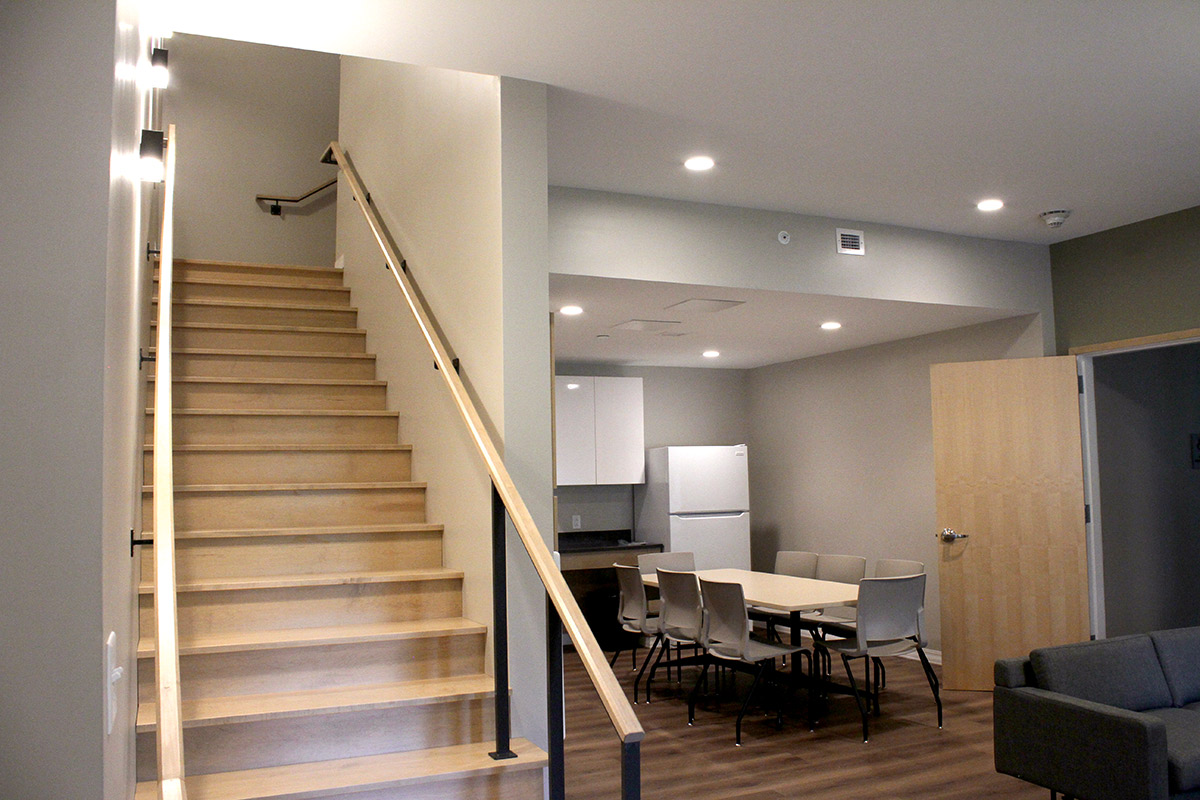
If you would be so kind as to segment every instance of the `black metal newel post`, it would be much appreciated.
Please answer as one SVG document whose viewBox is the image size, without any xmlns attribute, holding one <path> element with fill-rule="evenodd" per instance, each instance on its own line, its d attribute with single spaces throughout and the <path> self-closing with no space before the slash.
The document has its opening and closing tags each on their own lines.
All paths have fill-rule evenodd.
<svg viewBox="0 0 1200 800">
<path fill-rule="evenodd" d="M 492 537 L 494 661 L 494 693 L 496 740 L 496 750 L 489 755 L 496 760 L 516 758 L 516 754 L 510 749 L 511 727 L 509 677 L 506 554 L 506 521 L 507 513 L 501 496 L 493 482 L 492 487 Z"/>
<path fill-rule="evenodd" d="M 560 616 L 548 594 L 546 598 L 547 652 L 547 697 L 549 796 L 550 800 L 565 800 L 565 761 L 564 740 L 565 712 L 563 674 L 563 630 Z"/>
<path fill-rule="evenodd" d="M 622 742 L 622 800 L 640 800 L 641 796 L 640 763 L 640 741 Z"/>
</svg>

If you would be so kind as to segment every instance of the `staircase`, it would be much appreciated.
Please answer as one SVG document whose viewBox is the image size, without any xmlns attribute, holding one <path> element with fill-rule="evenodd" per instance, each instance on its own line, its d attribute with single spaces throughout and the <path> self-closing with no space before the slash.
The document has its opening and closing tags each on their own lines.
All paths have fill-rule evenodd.
<svg viewBox="0 0 1200 800">
<path fill-rule="evenodd" d="M 485 627 L 462 617 L 462 573 L 442 566 L 442 527 L 425 520 L 425 484 L 411 481 L 411 449 L 398 443 L 398 413 L 386 410 L 386 384 L 378 380 L 340 272 L 335 269 L 176 260 L 174 297 L 175 493 L 178 603 L 187 792 L 190 800 L 249 798 L 541 798 L 545 754 L 525 740 L 512 740 L 518 759 L 493 761 L 493 680 L 484 673 Z M 140 598 L 137 800 L 156 798 L 153 585 L 142 582 Z M 152 580 L 151 551 L 143 547 L 143 581 Z M 155 454 L 148 437 L 145 452 L 147 477 Z M 146 487 L 144 518 L 149 523 L 150 487 Z M 153 409 L 147 410 L 147 435 L 152 429 Z"/>
</svg>

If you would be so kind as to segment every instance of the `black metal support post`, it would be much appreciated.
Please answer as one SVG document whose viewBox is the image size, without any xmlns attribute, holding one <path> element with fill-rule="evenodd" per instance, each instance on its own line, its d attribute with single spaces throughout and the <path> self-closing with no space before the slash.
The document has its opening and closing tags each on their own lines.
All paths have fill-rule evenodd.
<svg viewBox="0 0 1200 800">
<path fill-rule="evenodd" d="M 640 763 L 640 741 L 622 742 L 622 800 L 640 800 L 641 796 Z"/>
<path fill-rule="evenodd" d="M 494 692 L 496 739 L 496 751 L 489 754 L 496 760 L 516 758 L 510 747 L 511 723 L 509 681 L 506 552 L 506 510 L 498 491 L 493 483 L 492 490 L 492 550 L 493 570 Z"/>
<path fill-rule="evenodd" d="M 563 653 L 563 632 L 561 618 L 548 595 L 546 599 L 547 651 L 547 695 L 549 800 L 566 800 L 565 788 L 564 712 Z"/>
</svg>

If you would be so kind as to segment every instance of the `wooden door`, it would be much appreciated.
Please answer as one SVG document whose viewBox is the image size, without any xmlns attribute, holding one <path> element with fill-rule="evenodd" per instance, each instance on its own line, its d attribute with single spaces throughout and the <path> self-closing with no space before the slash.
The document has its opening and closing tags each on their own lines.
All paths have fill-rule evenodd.
<svg viewBox="0 0 1200 800">
<path fill-rule="evenodd" d="M 939 571 L 944 682 L 947 688 L 989 690 L 993 687 L 993 662 L 998 658 L 1022 655 L 1037 647 L 1087 639 L 1089 628 L 1083 480 L 1077 379 L 1074 356 L 933 365 L 931 372 L 938 531 L 947 528 L 968 537 L 940 543 Z"/>
</svg>

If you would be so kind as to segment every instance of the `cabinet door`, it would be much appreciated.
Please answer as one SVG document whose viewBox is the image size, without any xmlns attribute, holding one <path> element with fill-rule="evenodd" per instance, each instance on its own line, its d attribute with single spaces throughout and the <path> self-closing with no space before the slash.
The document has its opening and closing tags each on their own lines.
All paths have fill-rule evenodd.
<svg viewBox="0 0 1200 800">
<path fill-rule="evenodd" d="M 642 378 L 622 377 L 595 377 L 595 483 L 600 484 L 639 484 L 645 482 L 645 458 Z"/>
<path fill-rule="evenodd" d="M 558 485 L 588 485 L 596 483 L 596 454 L 594 377 L 557 376 L 555 383 L 555 405 L 556 481 Z"/>
</svg>

